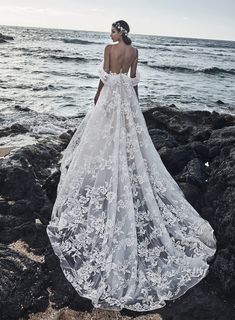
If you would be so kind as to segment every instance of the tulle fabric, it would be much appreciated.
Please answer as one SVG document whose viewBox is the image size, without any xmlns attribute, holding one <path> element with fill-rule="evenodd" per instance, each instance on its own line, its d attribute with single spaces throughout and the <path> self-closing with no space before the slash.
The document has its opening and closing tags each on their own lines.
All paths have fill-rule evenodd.
<svg viewBox="0 0 235 320">
<path fill-rule="evenodd" d="M 97 102 L 88 112 L 78 127 L 64 153 L 61 163 L 61 175 L 57 190 L 57 196 L 53 209 L 51 219 L 47 228 L 47 233 L 55 253 L 59 258 L 62 271 L 79 295 L 90 299 L 95 307 L 113 310 L 125 308 L 136 311 L 148 311 L 164 307 L 166 300 L 176 299 L 206 276 L 209 271 L 209 262 L 216 252 L 216 239 L 211 226 L 207 220 L 203 219 L 189 203 L 173 177 L 169 174 L 151 140 L 134 88 L 140 82 L 140 74 L 137 69 L 136 77 L 132 79 L 126 74 L 110 74 L 104 71 L 102 61 L 98 69 L 99 76 L 104 84 Z"/>
</svg>

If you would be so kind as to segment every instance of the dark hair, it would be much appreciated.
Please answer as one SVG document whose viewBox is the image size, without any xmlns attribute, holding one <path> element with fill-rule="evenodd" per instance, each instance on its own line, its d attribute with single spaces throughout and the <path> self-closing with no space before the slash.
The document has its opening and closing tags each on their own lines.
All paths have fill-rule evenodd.
<svg viewBox="0 0 235 320">
<path fill-rule="evenodd" d="M 133 42 L 132 41 L 128 36 L 128 35 L 124 33 L 129 33 L 130 29 L 128 23 L 126 21 L 122 20 L 119 20 L 117 21 L 113 23 L 112 22 L 112 26 L 116 28 L 118 31 L 122 31 L 122 27 L 126 31 L 122 33 L 123 42 L 124 40 L 125 44 L 129 45 Z"/>
</svg>

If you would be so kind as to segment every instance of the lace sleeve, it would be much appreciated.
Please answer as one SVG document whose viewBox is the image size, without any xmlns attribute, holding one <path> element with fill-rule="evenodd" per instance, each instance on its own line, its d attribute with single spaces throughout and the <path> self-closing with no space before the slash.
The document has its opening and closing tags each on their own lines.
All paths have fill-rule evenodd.
<svg viewBox="0 0 235 320">
<path fill-rule="evenodd" d="M 106 72 L 103 68 L 104 60 L 102 60 L 98 67 L 98 73 L 99 77 L 104 84 L 105 84 L 109 82 L 109 78 L 110 74 Z M 140 81 L 140 74 L 137 68 L 136 72 L 136 76 L 133 78 L 130 77 L 131 82 L 132 86 L 136 86 Z"/>
<path fill-rule="evenodd" d="M 140 82 L 140 74 L 138 70 L 136 70 L 136 77 L 132 78 L 131 79 L 132 85 L 135 86 Z"/>
</svg>

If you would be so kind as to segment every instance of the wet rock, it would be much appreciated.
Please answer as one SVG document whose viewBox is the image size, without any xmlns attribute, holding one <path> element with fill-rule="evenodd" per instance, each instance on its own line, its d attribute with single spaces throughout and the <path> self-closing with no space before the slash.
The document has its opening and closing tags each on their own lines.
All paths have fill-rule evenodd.
<svg viewBox="0 0 235 320">
<path fill-rule="evenodd" d="M 16 110 L 17 109 L 21 111 L 30 111 L 32 110 L 28 107 L 23 107 L 19 105 L 16 105 L 14 106 Z"/>
<path fill-rule="evenodd" d="M 12 125 L 11 126 L 6 128 L 0 129 L 0 137 L 9 136 L 9 135 L 12 136 L 20 134 L 23 134 L 29 131 L 29 127 L 28 129 L 27 127 L 17 123 L 16 123 Z"/>
<path fill-rule="evenodd" d="M 187 164 L 187 163 L 195 157 L 193 150 L 190 145 L 182 145 L 172 148 L 162 147 L 159 151 L 159 153 L 168 171 L 173 175 L 178 174 Z"/>
<path fill-rule="evenodd" d="M 42 264 L 30 259 L 24 255 L 11 249 L 6 245 L 0 243 L 0 268 L 1 272 L 0 283 L 0 310 L 1 320 L 12 320 L 19 319 L 19 317 L 32 312 L 38 312 L 44 310 L 47 305 L 48 307 L 48 293 L 47 289 L 48 285 L 48 277 L 43 270 L 43 264 Z"/>
<path fill-rule="evenodd" d="M 4 43 L 8 41 L 5 40 L 13 40 L 15 39 L 11 36 L 3 35 L 1 32 L 0 34 L 0 43 Z"/>
<path fill-rule="evenodd" d="M 162 130 L 154 128 L 150 129 L 149 128 L 149 133 L 156 149 L 158 150 L 165 146 L 170 148 L 178 146 L 178 144 L 177 142 L 172 135 L 169 134 L 166 130 Z"/>
<path fill-rule="evenodd" d="M 19 149 L 7 157 L 1 159 L 0 164 L 0 226 L 1 230 L 0 237 L 0 242 L 7 244 L 20 238 L 25 240 L 36 246 L 48 244 L 48 240 L 45 233 L 46 224 L 50 218 L 52 207 L 52 203 L 49 198 L 50 190 L 47 190 L 48 184 L 47 180 L 53 170 L 57 170 L 58 163 L 62 151 L 66 145 L 63 139 L 59 139 L 53 143 L 48 138 L 36 145 L 28 146 Z M 34 223 L 37 218 L 44 224 L 39 226 Z M 57 187 L 54 184 L 54 189 Z"/>
<path fill-rule="evenodd" d="M 45 261 L 47 272 L 50 277 L 51 297 L 50 301 L 54 304 L 54 308 L 59 309 L 65 306 L 69 306 L 75 310 L 88 311 L 92 311 L 93 307 L 90 300 L 79 296 L 73 287 L 66 279 L 60 267 L 59 259 L 53 252 L 50 246 L 45 252 Z"/>
<path fill-rule="evenodd" d="M 221 105 L 226 104 L 221 100 L 217 100 L 216 103 Z"/>
</svg>

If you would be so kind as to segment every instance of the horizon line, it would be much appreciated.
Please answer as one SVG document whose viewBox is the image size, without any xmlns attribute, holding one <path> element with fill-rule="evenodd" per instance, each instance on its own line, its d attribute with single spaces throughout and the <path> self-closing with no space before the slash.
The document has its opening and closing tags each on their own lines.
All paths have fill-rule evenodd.
<svg viewBox="0 0 235 320">
<path fill-rule="evenodd" d="M 163 35 L 155 34 L 137 33 L 131 33 L 134 35 L 141 35 L 161 37 L 179 38 L 190 39 L 209 40 L 224 41 L 235 42 L 235 38 L 234 40 L 228 39 L 208 38 L 194 37 L 188 37 L 190 36 L 184 37 L 186 36 Z M 108 31 L 90 30 L 77 29 L 65 28 L 48 27 L 32 26 L 13 25 L 5 25 L 0 24 L 0 26 L 13 27 L 32 28 L 44 29 L 61 30 L 81 31 L 90 32 L 108 33 Z"/>
</svg>

